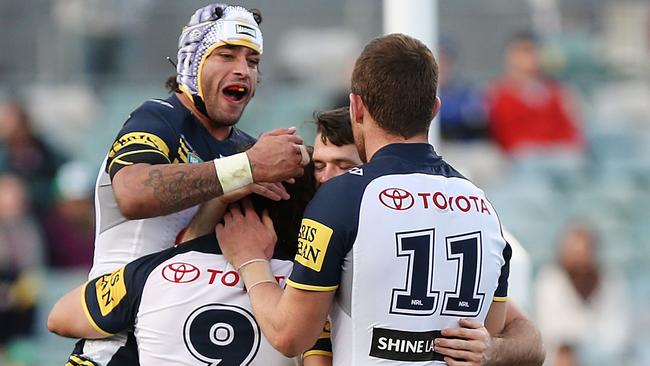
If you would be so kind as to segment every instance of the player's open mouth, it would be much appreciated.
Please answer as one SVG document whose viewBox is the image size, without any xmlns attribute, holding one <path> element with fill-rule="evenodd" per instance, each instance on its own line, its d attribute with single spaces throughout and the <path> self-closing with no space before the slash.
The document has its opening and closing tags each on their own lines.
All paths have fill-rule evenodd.
<svg viewBox="0 0 650 366">
<path fill-rule="evenodd" d="M 245 98 L 248 93 L 248 88 L 242 85 L 232 85 L 225 87 L 222 91 L 225 97 L 229 100 L 233 102 L 240 102 Z"/>
</svg>

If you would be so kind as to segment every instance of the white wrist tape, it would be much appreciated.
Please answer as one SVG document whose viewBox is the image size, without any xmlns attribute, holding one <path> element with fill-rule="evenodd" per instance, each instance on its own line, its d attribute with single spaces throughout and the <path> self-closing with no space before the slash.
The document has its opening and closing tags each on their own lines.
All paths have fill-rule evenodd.
<svg viewBox="0 0 650 366">
<path fill-rule="evenodd" d="M 247 262 L 241 265 L 238 270 L 248 290 L 252 289 L 256 285 L 267 282 L 272 283 L 277 283 L 271 269 L 270 264 L 267 260 L 259 259 L 255 259 Z"/>
<path fill-rule="evenodd" d="M 300 149 L 301 157 L 301 165 L 304 166 L 308 165 L 311 159 L 310 158 L 309 154 L 305 145 L 298 145 Z"/>
<path fill-rule="evenodd" d="M 217 177 L 225 194 L 245 186 L 254 182 L 248 158 L 246 153 L 242 152 L 234 155 L 213 160 L 216 171 Z"/>
</svg>

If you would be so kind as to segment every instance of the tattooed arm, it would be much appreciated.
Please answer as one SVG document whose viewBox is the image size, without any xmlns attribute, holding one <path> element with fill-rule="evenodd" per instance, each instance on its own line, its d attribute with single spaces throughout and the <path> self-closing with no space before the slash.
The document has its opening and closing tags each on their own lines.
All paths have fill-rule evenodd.
<svg viewBox="0 0 650 366">
<path fill-rule="evenodd" d="M 127 166 L 118 171 L 112 179 L 113 190 L 120 210 L 126 219 L 139 219 L 171 214 L 224 194 L 213 163 L 213 161 L 197 164 L 159 164 L 153 165 L 141 163 Z M 301 158 L 300 151 L 296 145 L 302 143 L 301 139 L 291 133 L 286 133 L 285 129 L 278 129 L 261 136 L 257 143 L 247 152 L 251 165 L 254 181 L 258 183 L 277 183 L 293 177 L 302 175 L 303 169 L 300 164 Z M 251 191 L 272 198 L 267 195 L 267 188 L 258 185 Z M 269 187 L 277 192 L 277 188 Z"/>
<path fill-rule="evenodd" d="M 162 164 L 158 165 L 136 164 L 123 168 L 113 177 L 112 184 L 116 199 L 121 212 L 128 219 L 137 219 L 165 215 L 182 210 L 219 195 L 223 193 L 212 162 L 197 164 Z"/>
</svg>

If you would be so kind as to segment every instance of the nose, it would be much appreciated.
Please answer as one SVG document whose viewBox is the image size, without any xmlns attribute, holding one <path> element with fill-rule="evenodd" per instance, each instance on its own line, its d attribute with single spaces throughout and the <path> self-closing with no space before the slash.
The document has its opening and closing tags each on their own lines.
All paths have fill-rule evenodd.
<svg viewBox="0 0 650 366">
<path fill-rule="evenodd" d="M 325 166 L 325 168 L 319 173 L 318 180 L 320 184 L 322 184 L 326 182 L 330 179 L 338 175 L 338 169 L 334 166 L 329 164 Z"/>
<path fill-rule="evenodd" d="M 248 61 L 245 55 L 239 55 L 237 56 L 235 64 L 233 71 L 234 74 L 241 77 L 245 77 L 249 76 L 250 72 L 248 64 Z"/>
</svg>

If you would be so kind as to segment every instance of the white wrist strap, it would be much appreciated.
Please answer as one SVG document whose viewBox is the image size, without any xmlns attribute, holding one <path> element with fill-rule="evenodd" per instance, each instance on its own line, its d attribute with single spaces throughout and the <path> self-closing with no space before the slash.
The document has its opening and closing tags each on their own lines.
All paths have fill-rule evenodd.
<svg viewBox="0 0 650 366">
<path fill-rule="evenodd" d="M 305 166 L 308 165 L 311 159 L 307 149 L 305 145 L 298 145 L 300 150 L 301 156 L 301 166 Z"/>
<path fill-rule="evenodd" d="M 254 287 L 262 283 L 277 283 L 273 274 L 268 260 L 262 259 L 255 259 L 241 264 L 238 270 L 243 280 L 246 287 L 249 292 Z"/>
<path fill-rule="evenodd" d="M 216 171 L 217 177 L 225 194 L 231 192 L 254 182 L 248 158 L 246 153 L 242 152 L 234 155 L 213 160 Z"/>
</svg>

